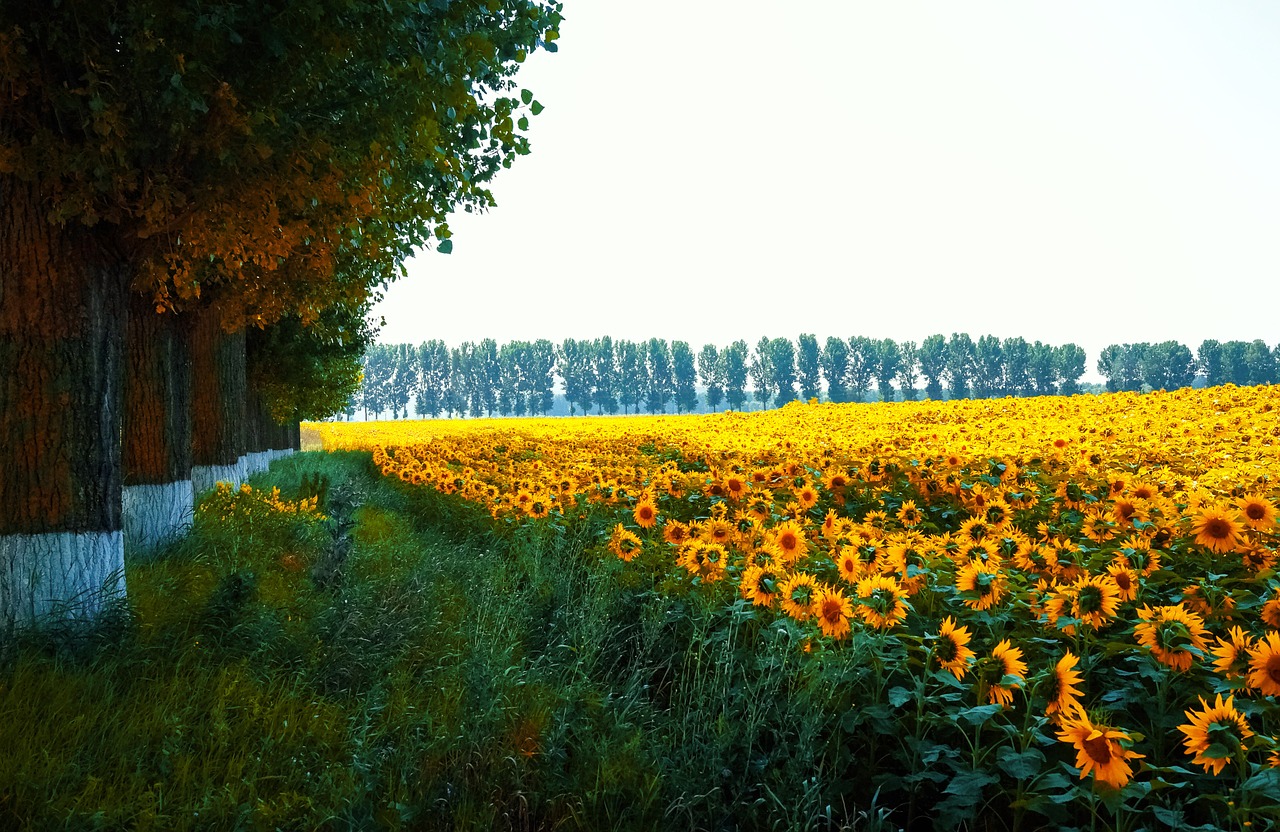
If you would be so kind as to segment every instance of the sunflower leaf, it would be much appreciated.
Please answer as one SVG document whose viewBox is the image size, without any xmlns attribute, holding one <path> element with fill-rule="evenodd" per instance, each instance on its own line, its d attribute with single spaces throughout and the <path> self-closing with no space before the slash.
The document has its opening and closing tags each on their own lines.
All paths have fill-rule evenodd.
<svg viewBox="0 0 1280 832">
<path fill-rule="evenodd" d="M 1039 772 L 1046 757 L 1039 749 L 1032 748 L 1024 752 L 1018 752 L 1004 745 L 997 753 L 997 765 L 1008 775 L 1018 780 L 1024 780 L 1032 777 Z"/>
</svg>

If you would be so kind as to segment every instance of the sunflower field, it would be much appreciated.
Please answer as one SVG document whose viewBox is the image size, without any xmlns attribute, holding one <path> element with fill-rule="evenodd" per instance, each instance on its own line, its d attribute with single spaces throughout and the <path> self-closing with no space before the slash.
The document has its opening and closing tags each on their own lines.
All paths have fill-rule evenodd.
<svg viewBox="0 0 1280 832">
<path fill-rule="evenodd" d="M 863 405 L 793 404 L 773 412 L 692 416 L 313 424 L 327 450 L 368 450 L 380 473 L 408 493 L 431 493 L 438 504 L 472 512 L 499 539 L 586 539 L 588 551 L 629 592 L 680 599 L 732 622 L 733 655 L 762 667 L 780 662 L 822 685 L 821 732 L 805 734 L 815 781 L 828 797 L 892 807 L 897 824 L 951 827 L 999 816 L 1001 825 L 1129 828 L 1268 828 L 1280 820 L 1280 585 L 1276 572 L 1280 460 L 1280 387 L 1223 387 L 1162 393 Z"/>
</svg>

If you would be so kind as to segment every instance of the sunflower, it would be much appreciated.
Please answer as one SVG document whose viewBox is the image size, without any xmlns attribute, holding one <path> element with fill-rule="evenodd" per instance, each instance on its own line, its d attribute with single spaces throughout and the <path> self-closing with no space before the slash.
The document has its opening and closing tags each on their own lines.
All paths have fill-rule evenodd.
<svg viewBox="0 0 1280 832">
<path fill-rule="evenodd" d="M 908 500 L 902 503 L 895 516 L 903 526 L 910 528 L 919 525 L 923 519 L 922 515 L 914 500 Z"/>
<path fill-rule="evenodd" d="M 1139 643 L 1148 648 L 1158 661 L 1180 672 L 1189 670 L 1196 654 L 1203 655 L 1209 651 L 1205 638 L 1208 634 L 1202 618 L 1179 604 L 1152 608 L 1144 606 L 1138 610 L 1138 617 L 1142 620 L 1134 628 L 1135 635 Z"/>
<path fill-rule="evenodd" d="M 1253 735 L 1247 724 L 1244 715 L 1234 708 L 1233 697 L 1228 697 L 1225 702 L 1219 692 L 1212 707 L 1200 696 L 1202 710 L 1198 712 L 1189 709 L 1184 712 L 1190 723 L 1179 726 L 1178 730 L 1187 736 L 1184 742 L 1187 753 L 1194 754 L 1192 762 L 1217 775 L 1233 758 L 1237 752 L 1246 750 L 1244 741 Z"/>
<path fill-rule="evenodd" d="M 1255 574 L 1264 570 L 1273 568 L 1276 562 L 1276 551 L 1257 540 L 1246 540 L 1239 550 L 1244 566 Z"/>
<path fill-rule="evenodd" d="M 658 513 L 657 507 L 651 496 L 645 495 L 636 505 L 633 511 L 633 516 L 636 523 L 642 528 L 647 529 L 651 528 L 657 523 Z"/>
<path fill-rule="evenodd" d="M 728 555 L 726 549 L 721 544 L 694 539 L 687 542 L 678 550 L 677 563 L 685 568 L 691 575 L 698 576 L 706 583 L 713 583 L 723 577 L 727 565 Z"/>
<path fill-rule="evenodd" d="M 630 561 L 639 553 L 642 547 L 642 542 L 635 534 L 626 529 L 619 523 L 614 529 L 608 547 L 617 557 L 624 561 Z"/>
<path fill-rule="evenodd" d="M 980 561 L 971 561 L 960 569 L 956 575 L 956 587 L 964 604 L 972 610 L 988 610 L 999 603 L 1004 594 L 1006 578 L 998 566 L 992 566 Z"/>
<path fill-rule="evenodd" d="M 961 539 L 959 548 L 957 552 L 957 563 L 964 564 L 979 562 L 991 567 L 997 567 L 1003 562 L 998 547 L 994 540 L 989 538 L 975 541 Z"/>
<path fill-rule="evenodd" d="M 867 624 L 878 629 L 889 629 L 906 619 L 909 608 L 905 595 L 895 578 L 879 575 L 864 578 L 857 583 L 856 593 L 861 602 L 860 615 Z"/>
<path fill-rule="evenodd" d="M 1276 629 L 1280 629 L 1280 588 L 1277 588 L 1274 597 L 1268 600 L 1263 606 L 1260 613 L 1260 617 L 1269 628 Z"/>
<path fill-rule="evenodd" d="M 702 523 L 698 536 L 705 541 L 722 545 L 726 544 L 731 538 L 734 533 L 734 526 L 724 518 L 713 516 Z"/>
<path fill-rule="evenodd" d="M 1086 514 L 1082 524 L 1082 533 L 1091 540 L 1097 543 L 1103 543 L 1112 538 L 1115 532 L 1110 516 L 1099 509 L 1091 508 Z"/>
<path fill-rule="evenodd" d="M 724 492 L 726 496 L 735 501 L 743 499 L 749 492 L 749 484 L 746 478 L 738 474 L 729 474 L 724 481 Z"/>
<path fill-rule="evenodd" d="M 982 540 L 993 532 L 991 526 L 983 516 L 976 516 L 964 521 L 955 535 L 960 539 L 977 542 Z"/>
<path fill-rule="evenodd" d="M 850 619 L 853 614 L 851 602 L 840 588 L 822 587 L 818 591 L 813 604 L 814 617 L 823 633 L 831 638 L 840 639 L 850 633 Z"/>
<path fill-rule="evenodd" d="M 1211 653 L 1215 658 L 1213 663 L 1216 670 L 1228 679 L 1242 678 L 1247 674 L 1249 665 L 1249 653 L 1253 646 L 1255 640 L 1236 625 L 1229 631 L 1226 639 L 1219 637 Z"/>
<path fill-rule="evenodd" d="M 1008 639 L 1004 639 L 992 651 L 991 655 L 982 663 L 980 681 L 986 686 L 988 703 L 1011 706 L 1014 690 L 1021 687 L 1027 671 L 1027 667 L 1021 649 L 1013 647 Z M 1008 681 L 1009 677 L 1015 677 L 1018 681 Z"/>
<path fill-rule="evenodd" d="M 852 585 L 856 585 L 866 572 L 867 565 L 861 558 L 857 547 L 852 545 L 841 546 L 835 560 L 841 579 Z"/>
<path fill-rule="evenodd" d="M 1195 543 L 1205 547 L 1216 553 L 1224 553 L 1234 551 L 1241 542 L 1241 528 L 1239 524 L 1239 515 L 1228 504 L 1204 505 L 1192 519 L 1192 531 L 1195 535 Z"/>
<path fill-rule="evenodd" d="M 1138 573 L 1128 567 L 1115 563 L 1107 567 L 1107 573 L 1119 591 L 1119 600 L 1123 602 L 1135 600 L 1140 586 L 1140 577 Z"/>
<path fill-rule="evenodd" d="M 1080 579 L 1072 586 L 1072 616 L 1095 629 L 1105 626 L 1107 622 L 1117 614 L 1120 591 L 1114 580 L 1108 575 L 1098 575 Z"/>
<path fill-rule="evenodd" d="M 1275 526 L 1277 513 L 1276 508 L 1269 500 L 1260 495 L 1253 494 L 1239 498 L 1236 503 L 1245 524 L 1254 529 L 1262 531 L 1270 530 Z"/>
<path fill-rule="evenodd" d="M 1250 652 L 1250 672 L 1248 678 L 1249 685 L 1268 696 L 1280 696 L 1280 633 L 1272 632 L 1259 639 Z"/>
<path fill-rule="evenodd" d="M 953 618 L 948 616 L 942 623 L 933 652 L 939 663 L 940 669 L 952 673 L 957 680 L 961 679 L 977 655 L 967 647 L 971 639 L 971 635 L 966 626 L 956 627 Z"/>
<path fill-rule="evenodd" d="M 672 520 L 668 520 L 664 522 L 663 533 L 663 539 L 667 542 L 679 546 L 688 540 L 690 536 L 690 531 L 687 525 L 679 521 Z"/>
<path fill-rule="evenodd" d="M 771 535 L 773 544 L 777 547 L 788 562 L 793 562 L 800 558 L 806 551 L 806 540 L 805 533 L 802 527 L 794 521 L 786 521 L 775 527 Z"/>
<path fill-rule="evenodd" d="M 525 509 L 529 517 L 536 519 L 542 519 L 546 517 L 550 514 L 551 507 L 549 497 L 540 495 L 536 497 L 526 505 Z"/>
<path fill-rule="evenodd" d="M 740 591 L 743 598 L 751 601 L 754 606 L 772 606 L 779 596 L 780 592 L 779 588 L 784 574 L 778 567 L 768 563 L 749 566 L 742 574 L 740 585 Z"/>
<path fill-rule="evenodd" d="M 850 483 L 850 479 L 846 470 L 833 467 L 823 478 L 823 486 L 828 490 L 836 494 L 841 494 L 847 488 Z"/>
<path fill-rule="evenodd" d="M 1115 789 L 1123 788 L 1133 776 L 1128 760 L 1144 757 L 1131 750 L 1132 740 L 1128 734 L 1105 725 L 1093 723 L 1083 710 L 1077 709 L 1074 715 L 1064 720 L 1058 735 L 1060 741 L 1073 744 L 1077 751 L 1076 766 L 1081 769 L 1081 780 L 1092 772 L 1096 782 L 1104 783 Z"/>
<path fill-rule="evenodd" d="M 810 484 L 806 484 L 795 491 L 795 500 L 801 507 L 804 512 L 806 512 L 818 503 L 819 497 L 817 489 Z"/>
<path fill-rule="evenodd" d="M 772 516 L 772 507 L 770 501 L 763 497 L 753 497 L 748 501 L 746 510 L 762 522 L 767 521 Z"/>
<path fill-rule="evenodd" d="M 1076 711 L 1080 706 L 1079 697 L 1083 692 L 1076 685 L 1083 682 L 1083 676 L 1074 669 L 1079 662 L 1079 658 L 1068 650 L 1046 677 L 1047 688 L 1046 693 L 1047 705 L 1044 713 L 1048 716 L 1058 715 L 1059 719 Z"/>
<path fill-rule="evenodd" d="M 1003 499 L 994 499 L 987 503 L 983 516 L 987 523 L 994 529 L 1002 529 L 1012 520 L 1013 508 Z"/>
<path fill-rule="evenodd" d="M 781 610 L 794 619 L 800 621 L 808 620 L 812 613 L 813 602 L 816 597 L 818 589 L 815 577 L 807 573 L 800 572 L 785 578 L 779 585 L 779 598 Z"/>
</svg>

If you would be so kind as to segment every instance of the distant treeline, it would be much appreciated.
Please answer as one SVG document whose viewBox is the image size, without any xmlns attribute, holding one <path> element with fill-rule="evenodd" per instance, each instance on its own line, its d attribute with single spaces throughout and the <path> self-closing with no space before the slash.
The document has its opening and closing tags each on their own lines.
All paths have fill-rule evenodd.
<svg viewBox="0 0 1280 832">
<path fill-rule="evenodd" d="M 1086 352 L 1074 343 L 1055 346 L 1036 341 L 961 334 L 930 336 L 921 342 L 829 337 L 824 344 L 808 333 L 795 339 L 761 337 L 752 348 L 742 339 L 722 348 L 709 343 L 695 352 L 688 342 L 654 338 L 636 342 L 611 338 L 497 342 L 492 338 L 451 348 L 442 341 L 370 346 L 364 358 L 364 380 L 346 414 L 409 416 L 515 416 L 552 414 L 682 413 L 765 408 L 808 399 L 848 402 L 1075 394 L 1099 389 L 1080 382 L 1086 367 Z M 1096 362 L 1108 390 L 1177 389 L 1197 382 L 1251 384 L 1275 383 L 1280 354 L 1261 341 L 1205 341 L 1196 354 L 1179 342 L 1109 345 Z"/>
</svg>

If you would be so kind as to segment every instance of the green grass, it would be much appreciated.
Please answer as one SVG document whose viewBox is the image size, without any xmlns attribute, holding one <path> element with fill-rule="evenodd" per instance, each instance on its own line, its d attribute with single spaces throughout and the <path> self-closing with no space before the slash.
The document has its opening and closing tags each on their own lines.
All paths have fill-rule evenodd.
<svg viewBox="0 0 1280 832">
<path fill-rule="evenodd" d="M 328 481 L 329 522 L 260 517 L 198 523 L 187 539 L 150 559 L 128 563 L 129 601 L 77 639 L 31 634 L 8 651 L 0 676 L 0 829 L 632 829 L 839 828 L 859 818 L 855 806 L 832 801 L 832 794 L 867 792 L 841 785 L 857 767 L 835 771 L 829 706 L 841 694 L 832 674 L 800 660 L 799 644 L 787 630 L 765 631 L 754 617 L 725 612 L 724 599 L 647 590 L 617 564 L 587 553 L 593 530 L 522 530 L 500 535 L 466 506 L 376 477 L 366 455 L 306 453 L 279 462 L 252 483 L 296 498 L 303 479 Z M 341 515 L 349 514 L 352 546 L 337 581 L 318 589 L 308 567 L 331 555 Z"/>
</svg>

